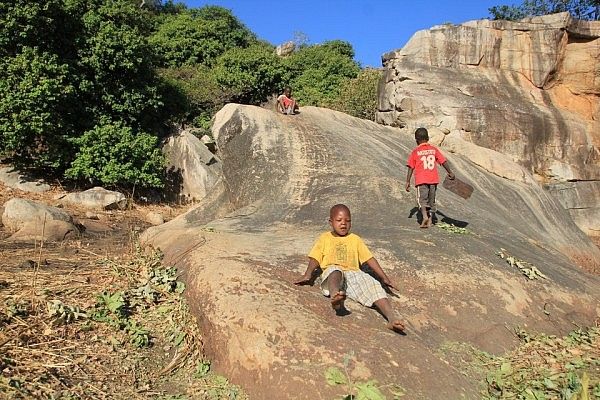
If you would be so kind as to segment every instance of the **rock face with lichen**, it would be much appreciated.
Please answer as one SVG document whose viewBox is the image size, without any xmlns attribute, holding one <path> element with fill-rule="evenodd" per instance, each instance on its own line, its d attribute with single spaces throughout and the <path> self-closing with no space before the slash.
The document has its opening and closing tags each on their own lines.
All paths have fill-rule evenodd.
<svg viewBox="0 0 600 400">
<path fill-rule="evenodd" d="M 521 180 L 521 172 L 509 178 L 503 173 L 505 159 L 513 160 L 558 196 L 559 201 L 568 209 L 580 227 L 590 235 L 600 235 L 600 79 L 600 22 L 576 21 L 567 12 L 540 17 L 529 18 L 516 22 L 481 20 L 468 22 L 461 25 L 442 25 L 416 33 L 403 48 L 384 55 L 385 75 L 380 84 L 377 123 L 404 128 L 408 133 L 420 126 L 430 128 L 436 142 L 468 157 L 487 170 L 507 178 Z M 579 218 L 583 212 L 588 218 Z"/>
</svg>

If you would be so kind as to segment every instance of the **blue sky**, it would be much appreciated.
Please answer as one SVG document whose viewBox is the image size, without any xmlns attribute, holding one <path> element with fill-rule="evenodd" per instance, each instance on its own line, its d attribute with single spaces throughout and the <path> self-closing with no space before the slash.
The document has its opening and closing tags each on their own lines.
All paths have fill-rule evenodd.
<svg viewBox="0 0 600 400">
<path fill-rule="evenodd" d="M 381 66 L 381 55 L 386 52 L 401 48 L 416 31 L 447 22 L 460 23 L 470 20 L 489 17 L 488 8 L 494 5 L 521 3 L 517 0 L 474 0 L 452 1 L 435 0 L 431 1 L 370 0 L 277 0 L 215 0 L 211 1 L 197 0 L 187 0 L 183 2 L 189 7 L 198 7 L 209 4 L 222 6 L 229 9 L 248 27 L 260 37 L 276 45 L 294 38 L 295 31 L 304 33 L 312 44 L 334 39 L 341 39 L 350 42 L 355 50 L 357 60 L 364 66 Z"/>
</svg>

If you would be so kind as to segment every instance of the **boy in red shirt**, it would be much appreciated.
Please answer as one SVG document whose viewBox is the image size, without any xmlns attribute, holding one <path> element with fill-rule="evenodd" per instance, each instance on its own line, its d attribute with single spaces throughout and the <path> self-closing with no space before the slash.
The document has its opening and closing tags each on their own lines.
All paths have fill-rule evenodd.
<svg viewBox="0 0 600 400">
<path fill-rule="evenodd" d="M 434 215 L 436 211 L 435 204 L 435 198 L 437 186 L 439 179 L 436 163 L 442 165 L 448 173 L 448 179 L 455 179 L 454 173 L 451 171 L 447 161 L 441 152 L 434 146 L 428 143 L 429 138 L 427 129 L 423 128 L 418 128 L 415 132 L 415 139 L 417 143 L 417 147 L 413 150 L 409 157 L 407 164 L 408 169 L 406 181 L 406 191 L 410 192 L 410 183 L 414 170 L 415 180 L 415 185 L 417 189 L 417 201 L 423 217 L 420 228 L 427 228 L 431 226 Z M 431 214 L 428 216 L 428 207 Z"/>
<path fill-rule="evenodd" d="M 293 115 L 298 112 L 299 108 L 296 100 L 292 97 L 291 92 L 291 87 L 285 87 L 283 93 L 277 99 L 277 108 L 279 112 L 289 115 Z"/>
</svg>

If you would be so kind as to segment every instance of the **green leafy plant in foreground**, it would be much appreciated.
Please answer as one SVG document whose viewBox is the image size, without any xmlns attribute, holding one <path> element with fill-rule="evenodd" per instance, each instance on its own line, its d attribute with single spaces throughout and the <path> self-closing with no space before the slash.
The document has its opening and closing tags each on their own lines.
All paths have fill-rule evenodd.
<svg viewBox="0 0 600 400">
<path fill-rule="evenodd" d="M 537 267 L 526 261 L 517 258 L 509 254 L 505 249 L 501 248 L 496 254 L 507 262 L 511 266 L 518 268 L 524 276 L 531 280 L 538 279 L 548 279 L 548 277 L 541 272 Z"/>
<path fill-rule="evenodd" d="M 486 399 L 512 399 L 535 400 L 549 399 L 572 400 L 585 400 L 600 399 L 600 328 L 591 328 L 587 330 L 579 329 L 562 338 L 545 335 L 531 335 L 522 331 L 516 333 L 523 343 L 515 350 L 503 357 L 490 356 L 485 364 L 489 369 L 486 377 L 487 395 Z"/>
<path fill-rule="evenodd" d="M 442 222 L 438 222 L 435 226 L 439 228 L 447 231 L 452 233 L 461 234 L 468 234 L 471 232 L 465 228 L 459 227 L 448 223 Z"/>
<path fill-rule="evenodd" d="M 77 306 L 70 306 L 63 303 L 59 300 L 51 300 L 47 302 L 48 317 L 52 318 L 52 325 L 59 325 L 68 324 L 79 319 L 86 319 L 88 315 Z"/>
<path fill-rule="evenodd" d="M 332 386 L 343 386 L 345 394 L 340 398 L 343 400 L 385 400 L 386 398 L 375 380 L 364 381 L 359 381 L 353 380 L 348 371 L 348 369 L 353 353 L 352 351 L 344 356 L 343 365 L 343 371 L 336 367 L 331 367 L 326 370 L 324 375 L 327 383 Z M 398 385 L 393 385 L 389 390 L 392 395 L 394 400 L 396 400 L 405 395 L 404 389 Z"/>
</svg>

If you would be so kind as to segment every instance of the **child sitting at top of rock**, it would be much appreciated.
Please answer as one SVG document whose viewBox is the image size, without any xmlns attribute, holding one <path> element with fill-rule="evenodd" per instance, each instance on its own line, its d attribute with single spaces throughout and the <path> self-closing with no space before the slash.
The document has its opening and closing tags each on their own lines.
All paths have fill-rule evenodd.
<svg viewBox="0 0 600 400">
<path fill-rule="evenodd" d="M 309 261 L 307 269 L 303 276 L 294 283 L 298 285 L 313 284 L 313 274 L 319 266 L 323 270 L 320 287 L 325 296 L 330 296 L 332 307 L 339 316 L 344 309 L 344 302 L 347 296 L 367 307 L 375 306 L 384 316 L 388 320 L 387 328 L 397 332 L 403 332 L 405 328 L 403 323 L 393 311 L 391 304 L 382 285 L 392 288 L 397 289 L 384 272 L 365 244 L 359 236 L 350 232 L 351 226 L 351 216 L 349 208 L 341 203 L 331 207 L 329 220 L 332 230 L 321 235 L 309 253 Z M 366 263 L 381 281 L 381 283 L 370 275 L 360 269 L 361 265 Z"/>
<path fill-rule="evenodd" d="M 295 99 L 291 95 L 291 87 L 285 87 L 283 93 L 277 99 L 277 110 L 283 114 L 292 115 L 299 111 L 298 105 Z"/>
<path fill-rule="evenodd" d="M 420 228 L 427 228 L 431 226 L 436 210 L 435 201 L 437 185 L 439 180 L 436 163 L 440 164 L 446 169 L 449 179 L 455 179 L 454 173 L 451 171 L 447 161 L 441 152 L 434 146 L 428 143 L 429 138 L 427 129 L 423 128 L 418 128 L 415 132 L 415 139 L 417 143 L 417 147 L 411 152 L 407 164 L 408 170 L 406 180 L 406 191 L 410 192 L 410 182 L 414 170 L 415 180 L 415 184 L 417 191 L 417 202 L 421 211 L 423 219 Z M 430 212 L 428 215 L 428 208 Z"/>
</svg>

